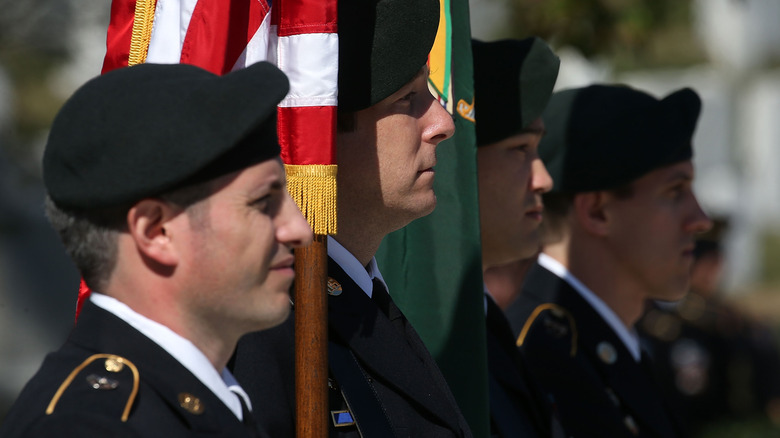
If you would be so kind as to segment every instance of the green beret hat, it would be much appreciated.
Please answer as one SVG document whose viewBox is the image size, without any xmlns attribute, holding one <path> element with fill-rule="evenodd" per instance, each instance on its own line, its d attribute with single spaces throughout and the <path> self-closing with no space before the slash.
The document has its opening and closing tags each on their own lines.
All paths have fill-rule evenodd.
<svg viewBox="0 0 780 438">
<path fill-rule="evenodd" d="M 477 145 L 481 146 L 491 144 L 520 133 L 534 120 L 541 115 L 549 100 L 559 71 L 560 61 L 544 41 L 536 37 L 520 40 L 506 40 L 491 42 L 472 41 L 472 51 L 473 55 Z"/>
<path fill-rule="evenodd" d="M 692 139 L 701 107 L 701 101 L 696 92 L 688 88 L 679 90 L 660 100 L 644 92 L 626 86 L 610 85 L 593 85 L 584 88 L 572 89 L 554 93 L 543 115 L 547 133 L 540 142 L 539 153 L 554 181 L 553 193 L 573 193 L 614 189 L 630 182 L 655 169 L 690 159 L 692 155 Z"/>
<path fill-rule="evenodd" d="M 437 33 L 439 18 L 439 0 L 339 0 L 338 9 L 339 60 L 338 83 L 338 110 L 343 111 L 356 111 L 370 107 L 399 90 L 402 86 L 411 81 L 426 63 Z"/>
<path fill-rule="evenodd" d="M 272 64 L 262 62 L 221 77 L 194 66 L 177 64 L 165 65 L 143 64 L 113 71 L 88 81 L 67 101 L 54 120 L 43 157 L 43 179 L 49 195 L 58 207 L 79 211 L 125 205 L 181 187 L 215 178 L 277 156 L 280 151 L 276 134 L 276 106 L 290 88 L 286 76 Z"/>
</svg>

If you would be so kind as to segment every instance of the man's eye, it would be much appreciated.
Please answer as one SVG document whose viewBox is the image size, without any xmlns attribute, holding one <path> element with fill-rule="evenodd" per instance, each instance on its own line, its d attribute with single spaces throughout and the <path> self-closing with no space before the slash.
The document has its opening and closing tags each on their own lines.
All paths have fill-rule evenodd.
<svg viewBox="0 0 780 438">
<path fill-rule="evenodd" d="M 271 202 L 271 195 L 269 194 L 255 200 L 251 202 L 251 206 L 256 209 L 264 213 L 268 212 Z"/>
<path fill-rule="evenodd" d="M 416 93 L 414 91 L 407 94 L 400 99 L 398 100 L 403 101 L 411 101 L 415 94 L 416 96 Z"/>
</svg>

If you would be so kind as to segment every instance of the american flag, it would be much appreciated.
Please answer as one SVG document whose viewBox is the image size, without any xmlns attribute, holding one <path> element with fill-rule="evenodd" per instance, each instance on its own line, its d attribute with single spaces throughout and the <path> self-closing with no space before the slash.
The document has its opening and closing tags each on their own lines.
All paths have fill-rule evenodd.
<svg viewBox="0 0 780 438">
<path fill-rule="evenodd" d="M 185 63 L 195 65 L 220 75 L 262 61 L 273 62 L 290 78 L 290 92 L 279 105 L 278 128 L 283 160 L 287 166 L 290 190 L 317 234 L 335 234 L 335 131 L 338 61 L 337 0 L 226 0 L 113 0 L 103 72 L 140 62 L 161 63 Z M 301 175 L 317 180 L 307 188 L 306 181 L 298 181 Z M 329 200 L 322 192 L 329 192 L 333 199 Z M 326 180 L 323 184 L 323 175 L 331 175 Z"/>
</svg>

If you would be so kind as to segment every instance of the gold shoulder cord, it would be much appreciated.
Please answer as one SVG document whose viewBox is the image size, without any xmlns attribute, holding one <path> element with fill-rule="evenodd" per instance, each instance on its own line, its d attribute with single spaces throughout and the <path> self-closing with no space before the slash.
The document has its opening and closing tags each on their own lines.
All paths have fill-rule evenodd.
<svg viewBox="0 0 780 438">
<path fill-rule="evenodd" d="M 146 60 L 154 20 L 156 0 L 137 0 L 136 2 L 128 62 L 128 66 L 144 63 Z"/>
<path fill-rule="evenodd" d="M 115 372 L 120 372 L 125 365 L 131 370 L 133 377 L 133 387 L 120 420 L 125 423 L 128 419 L 130 410 L 138 392 L 140 378 L 139 373 L 135 365 L 127 359 L 113 354 L 95 354 L 88 358 L 73 370 L 60 386 L 50 402 L 46 410 L 46 415 L 52 414 L 59 400 L 64 392 L 78 374 L 87 366 L 93 362 L 100 359 L 106 359 L 105 366 L 108 371 Z"/>
<path fill-rule="evenodd" d="M 522 346 L 531 326 L 537 317 L 545 310 L 552 310 L 560 312 L 566 317 L 570 324 L 572 331 L 572 340 L 570 352 L 570 356 L 573 357 L 576 355 L 578 334 L 575 320 L 569 311 L 559 305 L 552 303 L 545 303 L 536 307 L 525 323 L 516 342 L 516 346 Z"/>
</svg>

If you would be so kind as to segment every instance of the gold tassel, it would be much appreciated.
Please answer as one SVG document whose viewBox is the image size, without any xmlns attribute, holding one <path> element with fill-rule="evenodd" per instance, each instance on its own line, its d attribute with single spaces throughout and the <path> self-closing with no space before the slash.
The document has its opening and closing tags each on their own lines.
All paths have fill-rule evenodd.
<svg viewBox="0 0 780 438">
<path fill-rule="evenodd" d="M 143 63 L 146 61 L 152 30 L 155 12 L 156 0 L 137 0 L 136 2 L 128 62 L 129 66 Z"/>
<path fill-rule="evenodd" d="M 303 213 L 316 235 L 335 235 L 337 231 L 337 187 L 336 183 L 337 165 L 285 165 L 288 191 Z"/>
</svg>

